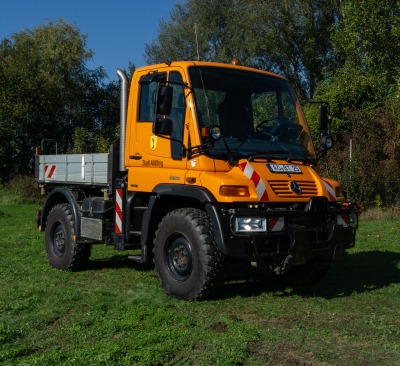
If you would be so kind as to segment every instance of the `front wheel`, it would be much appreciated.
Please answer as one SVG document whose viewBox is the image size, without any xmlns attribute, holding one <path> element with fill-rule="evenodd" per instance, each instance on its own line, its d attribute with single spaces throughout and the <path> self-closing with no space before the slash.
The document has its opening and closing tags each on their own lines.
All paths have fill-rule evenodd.
<svg viewBox="0 0 400 366">
<path fill-rule="evenodd" d="M 156 272 L 162 286 L 167 293 L 179 299 L 189 300 L 204 299 L 216 293 L 222 285 L 223 256 L 216 244 L 212 226 L 208 215 L 202 210 L 190 208 L 184 208 L 172 211 L 165 216 L 159 225 L 154 242 L 154 259 Z"/>
<path fill-rule="evenodd" d="M 74 239 L 73 233 L 74 231 L 74 220 L 68 204 L 57 204 L 50 212 L 46 223 L 45 234 L 45 243 L 47 256 L 50 263 L 53 267 L 64 270 L 69 269 L 76 269 L 82 267 L 87 261 L 90 255 L 91 245 L 86 243 L 77 243 Z"/>
</svg>

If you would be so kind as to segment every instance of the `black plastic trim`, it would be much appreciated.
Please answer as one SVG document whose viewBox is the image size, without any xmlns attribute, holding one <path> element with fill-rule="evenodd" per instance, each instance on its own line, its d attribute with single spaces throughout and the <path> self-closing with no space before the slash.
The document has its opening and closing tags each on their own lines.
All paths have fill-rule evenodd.
<svg viewBox="0 0 400 366">
<path fill-rule="evenodd" d="M 217 202 L 215 198 L 211 192 L 205 188 L 196 186 L 183 185 L 171 184 L 159 184 L 154 188 L 153 192 L 160 196 L 164 195 L 173 196 L 188 197 L 193 198 L 204 204 L 212 202 Z"/>
<path fill-rule="evenodd" d="M 144 255 L 147 260 L 147 246 L 152 244 L 149 242 L 150 238 L 149 231 L 151 223 L 155 216 L 155 212 L 157 211 L 157 201 L 164 196 L 174 196 L 192 198 L 196 200 L 204 207 L 205 207 L 212 221 L 213 225 L 217 224 L 218 219 L 212 209 L 210 212 L 207 207 L 211 202 L 216 202 L 215 197 L 206 189 L 201 187 L 169 184 L 159 184 L 154 188 L 153 193 L 154 195 L 150 196 L 148 204 L 148 208 L 144 214 L 142 224 L 142 230 L 141 241 L 142 251 L 146 251 Z M 217 226 L 214 227 L 217 234 L 217 244 L 219 245 L 222 237 Z"/>
</svg>

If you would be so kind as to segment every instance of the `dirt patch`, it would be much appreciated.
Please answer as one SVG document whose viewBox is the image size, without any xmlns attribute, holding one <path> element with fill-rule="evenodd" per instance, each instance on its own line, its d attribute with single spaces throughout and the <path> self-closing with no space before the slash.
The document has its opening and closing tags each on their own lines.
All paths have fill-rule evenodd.
<svg viewBox="0 0 400 366">
<path fill-rule="evenodd" d="M 270 348 L 266 348 L 265 345 L 260 342 L 256 342 L 250 349 L 251 352 L 260 356 L 264 359 L 266 363 L 270 363 L 277 366 L 331 366 L 330 363 L 315 361 L 313 353 L 295 345 L 284 342 L 280 343 L 277 347 Z"/>
<path fill-rule="evenodd" d="M 220 322 L 214 322 L 216 323 L 212 323 L 207 329 L 217 333 L 223 333 L 227 331 L 228 330 L 228 326 L 224 323 Z"/>
</svg>

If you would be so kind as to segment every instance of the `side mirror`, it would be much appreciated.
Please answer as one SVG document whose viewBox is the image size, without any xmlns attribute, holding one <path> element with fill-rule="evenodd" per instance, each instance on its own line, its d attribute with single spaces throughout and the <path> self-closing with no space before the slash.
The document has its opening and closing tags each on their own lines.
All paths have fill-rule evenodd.
<svg viewBox="0 0 400 366">
<path fill-rule="evenodd" d="M 319 130 L 322 131 L 326 131 L 328 128 L 329 119 L 328 110 L 328 106 L 323 104 L 319 106 L 318 114 L 318 118 Z"/>
<path fill-rule="evenodd" d="M 153 133 L 156 135 L 164 135 L 171 136 L 172 132 L 172 121 L 171 119 L 161 118 L 156 118 L 153 124 Z"/>
<path fill-rule="evenodd" d="M 157 96 L 156 114 L 159 115 L 168 115 L 171 113 L 172 105 L 173 88 L 172 86 L 163 84 L 158 87 Z"/>
</svg>

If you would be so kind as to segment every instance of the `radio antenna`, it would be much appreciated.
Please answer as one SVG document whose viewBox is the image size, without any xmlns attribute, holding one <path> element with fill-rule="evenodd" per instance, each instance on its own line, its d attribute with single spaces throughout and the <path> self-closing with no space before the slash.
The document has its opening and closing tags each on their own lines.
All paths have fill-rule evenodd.
<svg viewBox="0 0 400 366">
<path fill-rule="evenodd" d="M 195 37 L 196 41 L 197 53 L 197 61 L 200 61 L 199 49 L 198 36 L 197 27 L 197 23 L 195 23 Z"/>
</svg>

